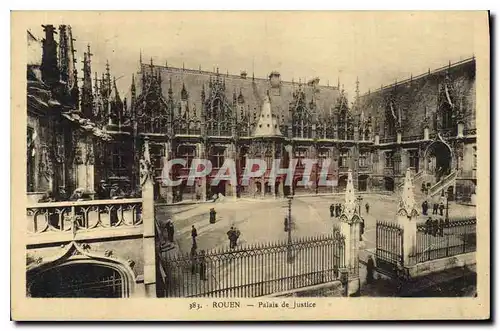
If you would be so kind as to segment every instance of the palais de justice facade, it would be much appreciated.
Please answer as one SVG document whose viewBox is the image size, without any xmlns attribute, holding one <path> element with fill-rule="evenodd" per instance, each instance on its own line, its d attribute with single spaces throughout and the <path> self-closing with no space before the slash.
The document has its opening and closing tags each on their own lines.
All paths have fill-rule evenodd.
<svg viewBox="0 0 500 331">
<path fill-rule="evenodd" d="M 182 200 L 204 200 L 217 193 L 235 197 L 245 196 L 258 197 L 341 192 L 346 183 L 348 169 L 352 169 L 354 185 L 358 191 L 395 191 L 402 182 L 406 167 L 413 167 L 422 183 L 433 187 L 435 192 L 447 189 L 466 200 L 475 192 L 476 127 L 475 122 L 475 59 L 471 58 L 361 95 L 357 81 L 355 101 L 350 105 L 342 86 L 323 86 L 317 78 L 306 81 L 284 81 L 279 72 L 272 71 L 267 78 L 257 78 L 243 70 L 239 75 L 219 72 L 218 68 L 208 71 L 179 68 L 140 61 L 139 71 L 131 77 L 129 100 L 121 98 L 108 65 L 105 73 L 92 75 L 90 46 L 84 54 L 83 82 L 79 88 L 74 63 L 71 28 L 60 28 L 59 43 L 55 41 L 53 28 L 45 28 L 41 62 L 29 65 L 28 72 L 41 72 L 28 82 L 49 81 L 52 91 L 63 91 L 57 105 L 45 102 L 39 104 L 72 110 L 51 121 L 29 106 L 28 138 L 30 147 L 41 151 L 28 151 L 28 192 L 41 192 L 49 189 L 56 191 L 62 186 L 69 192 L 80 186 L 92 193 L 101 180 L 120 184 L 125 191 L 133 191 L 139 188 L 139 157 L 144 137 L 148 137 L 157 181 L 155 192 L 156 199 L 170 203 Z M 273 182 L 269 182 L 269 170 L 263 177 L 252 180 L 248 186 L 239 185 L 247 158 L 263 158 L 270 168 L 274 159 L 281 159 L 283 168 L 287 168 L 290 158 L 299 159 L 292 187 L 283 185 L 283 176 Z M 297 185 L 304 167 L 301 158 L 329 159 L 328 179 L 338 179 L 338 187 L 321 187 L 316 184 L 320 165 L 314 169 L 311 177 L 312 185 L 305 187 Z M 196 158 L 209 158 L 213 164 L 212 177 L 197 180 L 194 187 L 185 184 L 191 161 Z M 224 181 L 215 186 L 209 184 L 227 157 L 235 160 L 239 179 L 236 188 Z M 183 158 L 187 160 L 186 168 L 173 168 L 170 177 L 183 180 L 179 187 L 162 186 L 160 180 L 164 159 Z M 45 131 L 33 129 L 47 122 L 46 126 L 59 133 L 55 135 L 32 134 Z M 443 187 L 434 186 L 441 179 Z"/>
</svg>

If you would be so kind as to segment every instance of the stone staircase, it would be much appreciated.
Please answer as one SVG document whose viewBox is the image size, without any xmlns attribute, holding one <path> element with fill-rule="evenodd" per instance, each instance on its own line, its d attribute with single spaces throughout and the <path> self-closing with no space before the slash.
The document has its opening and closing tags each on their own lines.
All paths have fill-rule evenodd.
<svg viewBox="0 0 500 331">
<path fill-rule="evenodd" d="M 442 190 L 446 190 L 450 186 L 454 184 L 456 179 L 458 175 L 458 171 L 452 171 L 451 173 L 435 184 L 429 189 L 428 196 L 429 197 L 431 198 L 439 194 L 441 194 Z"/>
</svg>

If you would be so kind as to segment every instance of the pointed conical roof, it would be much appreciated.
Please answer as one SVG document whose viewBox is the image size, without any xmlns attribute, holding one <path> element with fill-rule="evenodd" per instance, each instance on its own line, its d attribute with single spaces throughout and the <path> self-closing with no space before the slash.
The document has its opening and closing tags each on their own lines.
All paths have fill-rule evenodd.
<svg viewBox="0 0 500 331">
<path fill-rule="evenodd" d="M 265 95 L 264 101 L 258 123 L 255 130 L 254 135 L 256 137 L 278 136 L 282 136 L 282 133 L 280 131 L 276 117 L 272 114 L 271 103 L 268 95 Z"/>
<path fill-rule="evenodd" d="M 341 220 L 346 218 L 349 223 L 357 213 L 357 201 L 354 188 L 352 176 L 352 172 L 349 168 L 347 182 L 345 194 L 345 199 L 343 213 L 341 216 Z"/>
<path fill-rule="evenodd" d="M 416 203 L 413 190 L 413 182 L 411 174 L 411 170 L 409 167 L 406 172 L 405 180 L 402 193 L 400 200 L 399 206 L 399 210 L 398 214 L 402 214 L 406 213 L 407 216 L 415 216 L 419 214 L 416 208 Z"/>
</svg>

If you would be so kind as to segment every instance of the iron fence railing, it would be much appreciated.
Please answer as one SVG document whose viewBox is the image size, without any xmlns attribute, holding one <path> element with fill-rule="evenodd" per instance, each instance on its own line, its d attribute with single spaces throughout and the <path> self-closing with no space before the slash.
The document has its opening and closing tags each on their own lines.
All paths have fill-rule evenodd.
<svg viewBox="0 0 500 331">
<path fill-rule="evenodd" d="M 306 238 L 293 239 L 290 243 L 285 241 L 252 245 L 233 249 L 202 251 L 194 251 L 190 254 L 167 257 L 162 261 L 162 266 L 166 273 L 164 282 L 165 286 L 165 296 L 170 297 L 257 297 L 338 280 L 340 271 L 345 265 L 345 239 L 337 229 L 331 235 Z"/>
<path fill-rule="evenodd" d="M 438 220 L 430 220 L 423 224 L 419 224 L 417 228 L 416 247 L 414 252 L 410 256 L 409 264 L 412 265 L 423 262 L 476 251 L 476 218 L 460 218 L 462 219 Z"/>
<path fill-rule="evenodd" d="M 28 233 L 40 233 L 52 231 L 61 232 L 70 231 L 87 230 L 101 227 L 104 228 L 114 228 L 122 226 L 134 226 L 142 223 L 142 199 L 120 199 L 116 200 L 99 200 L 68 202 L 53 202 L 43 203 L 27 206 L 27 229 Z"/>
</svg>

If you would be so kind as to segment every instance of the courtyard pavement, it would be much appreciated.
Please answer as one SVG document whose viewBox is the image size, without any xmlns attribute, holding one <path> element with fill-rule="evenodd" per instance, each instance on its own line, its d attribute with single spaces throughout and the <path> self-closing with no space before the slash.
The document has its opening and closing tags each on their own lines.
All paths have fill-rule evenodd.
<svg viewBox="0 0 500 331">
<path fill-rule="evenodd" d="M 229 250 L 229 243 L 226 232 L 234 225 L 242 232 L 237 246 L 261 246 L 265 244 L 280 242 L 285 242 L 288 236 L 284 229 L 284 218 L 288 213 L 288 201 L 284 199 L 275 199 L 259 200 L 226 198 L 222 201 L 213 203 L 183 204 L 157 207 L 156 217 L 160 224 L 171 218 L 175 228 L 174 240 L 180 254 L 189 254 L 192 245 L 191 232 L 192 224 L 196 227 L 198 234 L 197 240 L 198 252 L 202 250 Z M 338 219 L 330 217 L 329 206 L 333 203 L 343 203 L 345 198 L 341 195 L 324 196 L 295 197 L 292 202 L 292 218 L 294 222 L 292 237 L 297 238 L 311 238 L 331 234 L 335 225 L 339 223 Z M 365 232 L 360 249 L 360 259 L 363 263 L 375 249 L 376 221 L 396 222 L 397 204 L 397 196 L 370 194 L 364 194 L 362 204 L 361 215 L 365 220 Z M 259 263 L 250 271 L 238 260 L 235 265 L 221 265 L 218 275 L 209 280 L 209 285 L 202 286 L 215 290 L 229 286 L 239 286 L 241 281 L 231 281 L 231 284 L 225 284 L 231 271 L 236 271 L 240 274 L 253 273 L 261 269 L 266 269 L 269 273 L 268 277 L 275 278 L 275 268 L 268 266 L 268 263 Z M 463 217 L 475 215 L 475 207 L 460 205 L 450 203 L 450 217 Z M 209 224 L 209 212 L 211 208 L 215 208 L 217 215 L 217 220 L 215 224 Z M 362 264 L 360 271 L 360 278 L 363 286 L 366 275 L 366 270 Z M 419 221 L 424 222 L 427 216 L 419 215 Z M 370 207 L 368 215 L 365 208 L 367 201 Z M 285 275 L 295 275 L 295 272 L 285 271 Z M 371 290 L 383 295 L 387 291 Z"/>
<path fill-rule="evenodd" d="M 191 225 L 195 226 L 198 233 L 197 242 L 199 250 L 223 249 L 230 248 L 226 233 L 232 225 L 240 229 L 241 235 L 237 245 L 250 245 L 287 240 L 287 234 L 284 230 L 284 218 L 288 213 L 288 203 L 286 199 L 278 199 L 258 200 L 242 199 L 234 200 L 226 197 L 223 202 L 164 206 L 157 207 L 156 219 L 161 223 L 171 218 L 175 228 L 175 234 L 174 238 L 181 253 L 189 253 L 191 246 Z M 330 218 L 329 206 L 333 203 L 343 203 L 344 196 L 328 196 L 295 197 L 292 202 L 292 218 L 294 222 L 292 237 L 310 237 L 329 234 L 333 231 L 334 224 L 338 224 L 338 218 Z M 362 202 L 361 215 L 365 220 L 364 249 L 375 248 L 376 221 L 396 222 L 397 202 L 397 196 L 365 194 Z M 475 207 L 450 203 L 450 217 L 460 217 L 475 216 Z M 217 215 L 217 221 L 214 225 L 209 223 L 209 214 L 210 208 L 215 208 Z M 428 216 L 419 215 L 419 221 L 423 223 Z M 370 207 L 368 215 L 365 208 L 367 201 Z"/>
</svg>

